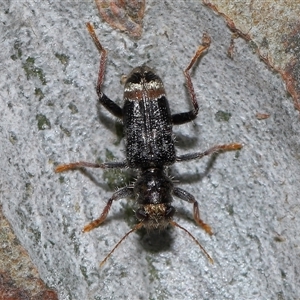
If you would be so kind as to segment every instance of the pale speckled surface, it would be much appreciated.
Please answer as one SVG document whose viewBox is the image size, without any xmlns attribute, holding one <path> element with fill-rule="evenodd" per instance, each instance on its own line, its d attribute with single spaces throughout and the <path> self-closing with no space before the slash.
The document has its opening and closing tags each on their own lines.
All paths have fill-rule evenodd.
<svg viewBox="0 0 300 300">
<path fill-rule="evenodd" d="M 230 34 L 223 21 L 198 1 L 180 2 L 175 5 L 170 1 L 148 1 L 144 24 L 144 36 L 138 41 L 132 41 L 125 35 L 112 29 L 100 21 L 94 1 L 19 1 L 15 3 L 3 0 L 1 12 L 1 33 L 2 49 L 0 55 L 1 69 L 0 108 L 1 166 L 1 199 L 5 214 L 48 285 L 57 289 L 61 299 L 299 299 L 300 244 L 299 231 L 299 161 L 300 157 L 299 118 L 279 76 L 269 71 L 259 60 L 244 41 L 237 39 L 234 59 L 230 60 L 226 55 L 230 40 Z M 101 260 L 130 227 L 122 212 L 127 200 L 114 204 L 106 224 L 90 233 L 82 235 L 81 228 L 90 220 L 98 216 L 112 191 L 104 180 L 102 170 L 90 171 L 95 180 L 79 172 L 63 173 L 64 183 L 53 172 L 54 162 L 105 159 L 106 150 L 113 152 L 115 157 L 123 159 L 122 142 L 118 145 L 113 118 L 101 108 L 98 117 L 94 87 L 98 68 L 98 54 L 85 28 L 86 21 L 92 21 L 103 44 L 109 51 L 108 67 L 104 85 L 106 94 L 121 103 L 122 95 L 121 76 L 136 66 L 145 63 L 154 68 L 163 79 L 173 112 L 178 112 L 188 108 L 182 71 L 197 47 L 205 30 L 212 38 L 212 47 L 192 74 L 200 105 L 199 117 L 193 124 L 176 127 L 180 153 L 204 150 L 215 144 L 236 141 L 245 145 L 238 157 L 233 152 L 218 156 L 208 173 L 203 175 L 211 160 L 207 159 L 173 166 L 172 174 L 182 182 L 181 187 L 194 194 L 199 201 L 203 218 L 212 226 L 215 236 L 209 237 L 192 222 L 192 206 L 175 199 L 175 205 L 179 211 L 176 220 L 192 232 L 216 261 L 211 266 L 198 248 L 182 231 L 172 230 L 162 238 L 167 241 L 160 251 L 150 252 L 151 243 L 146 236 L 140 242 L 140 235 L 133 234 L 120 247 L 101 270 L 98 265 Z M 27 78 L 23 65 L 28 57 L 34 58 L 37 73 L 45 75 L 46 85 L 37 77 Z M 39 131 L 36 116 L 42 114 L 51 122 L 51 128 Z M 215 117 L 218 111 L 231 112 L 229 122 L 218 122 Z M 270 112 L 270 119 L 259 121 L 254 117 L 257 112 Z M 65 54 L 70 60 L 65 67 L 54 54 Z M 36 87 L 42 90 L 44 98 L 40 100 L 35 94 Z M 18 54 L 13 44 L 18 41 L 22 52 Z M 74 114 L 69 107 L 73 103 L 79 111 Z"/>
</svg>

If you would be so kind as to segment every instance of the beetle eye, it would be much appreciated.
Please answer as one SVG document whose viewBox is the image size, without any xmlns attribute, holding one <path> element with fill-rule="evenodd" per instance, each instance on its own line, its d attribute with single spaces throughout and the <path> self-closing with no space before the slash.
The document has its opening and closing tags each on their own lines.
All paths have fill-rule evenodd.
<svg viewBox="0 0 300 300">
<path fill-rule="evenodd" d="M 171 218 L 174 216 L 175 212 L 175 208 L 171 206 L 167 208 L 165 214 L 166 217 Z"/>
<path fill-rule="evenodd" d="M 136 214 L 137 219 L 141 220 L 142 221 L 148 218 L 148 214 L 142 209 L 138 209 L 135 214 Z"/>
</svg>

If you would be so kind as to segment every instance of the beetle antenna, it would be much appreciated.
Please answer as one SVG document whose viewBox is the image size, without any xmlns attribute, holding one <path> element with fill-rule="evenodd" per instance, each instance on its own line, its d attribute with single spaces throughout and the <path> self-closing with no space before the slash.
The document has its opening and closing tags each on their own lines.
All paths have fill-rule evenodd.
<svg viewBox="0 0 300 300">
<path fill-rule="evenodd" d="M 205 254 L 209 261 L 209 262 L 213 264 L 214 262 L 210 255 L 208 253 L 204 248 L 192 234 L 186 229 L 174 221 L 172 220 L 170 220 L 170 224 L 175 227 L 177 227 L 181 229 L 187 233 L 195 242 L 200 248 L 204 253 Z"/>
<path fill-rule="evenodd" d="M 107 255 L 102 261 L 100 264 L 100 267 L 102 267 L 107 260 L 111 255 L 125 239 L 133 232 L 139 229 L 143 226 L 143 222 L 138 223 L 134 228 L 133 228 L 124 235 L 121 239 Z"/>
</svg>

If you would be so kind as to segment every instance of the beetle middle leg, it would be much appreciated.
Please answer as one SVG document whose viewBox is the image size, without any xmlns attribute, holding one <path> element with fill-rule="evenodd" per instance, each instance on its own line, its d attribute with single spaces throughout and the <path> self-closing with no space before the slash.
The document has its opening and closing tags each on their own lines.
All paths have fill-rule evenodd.
<svg viewBox="0 0 300 300">
<path fill-rule="evenodd" d="M 211 227 L 202 220 L 201 220 L 200 216 L 199 207 L 198 203 L 193 195 L 182 189 L 178 187 L 175 187 L 173 190 L 174 197 L 175 196 L 179 198 L 190 203 L 193 203 L 193 213 L 194 219 L 198 225 L 202 227 L 208 234 L 212 235 L 212 231 Z"/>
<path fill-rule="evenodd" d="M 126 161 L 122 162 L 110 162 L 99 164 L 95 163 L 91 163 L 82 161 L 78 162 L 76 162 L 65 164 L 58 165 L 55 169 L 55 172 L 58 173 L 65 172 L 65 171 L 78 169 L 86 167 L 91 168 L 98 168 L 107 169 L 109 168 L 114 169 L 118 169 L 127 168 L 128 166 Z"/>
<path fill-rule="evenodd" d="M 217 145 L 203 152 L 190 153 L 182 155 L 176 157 L 176 161 L 179 162 L 192 160 L 197 159 L 199 159 L 203 157 L 211 154 L 218 153 L 226 151 L 231 151 L 240 150 L 243 146 L 242 144 L 238 143 L 233 143 L 229 144 Z"/>
<path fill-rule="evenodd" d="M 193 108 L 191 111 L 176 114 L 172 115 L 172 121 L 173 125 L 178 125 L 186 123 L 191 121 L 195 119 L 198 113 L 199 109 L 192 81 L 189 72 L 190 70 L 201 55 L 209 48 L 211 41 L 210 37 L 206 34 L 204 34 L 202 40 L 202 45 L 200 45 L 195 54 L 191 60 L 189 64 L 184 71 L 184 73 L 186 80 L 188 90 L 191 100 Z"/>
</svg>

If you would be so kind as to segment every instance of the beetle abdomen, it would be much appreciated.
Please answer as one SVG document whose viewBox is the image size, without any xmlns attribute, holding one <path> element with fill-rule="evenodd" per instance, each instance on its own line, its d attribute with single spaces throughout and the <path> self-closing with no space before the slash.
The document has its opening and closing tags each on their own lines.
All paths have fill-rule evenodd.
<svg viewBox="0 0 300 300">
<path fill-rule="evenodd" d="M 143 66 L 134 69 L 129 75 L 125 85 L 123 114 L 124 118 L 123 120 L 124 124 L 126 141 L 126 156 L 129 167 L 138 168 L 158 167 L 174 163 L 176 158 L 172 130 L 171 116 L 168 102 L 165 95 L 165 91 L 161 80 L 150 68 Z"/>
</svg>

